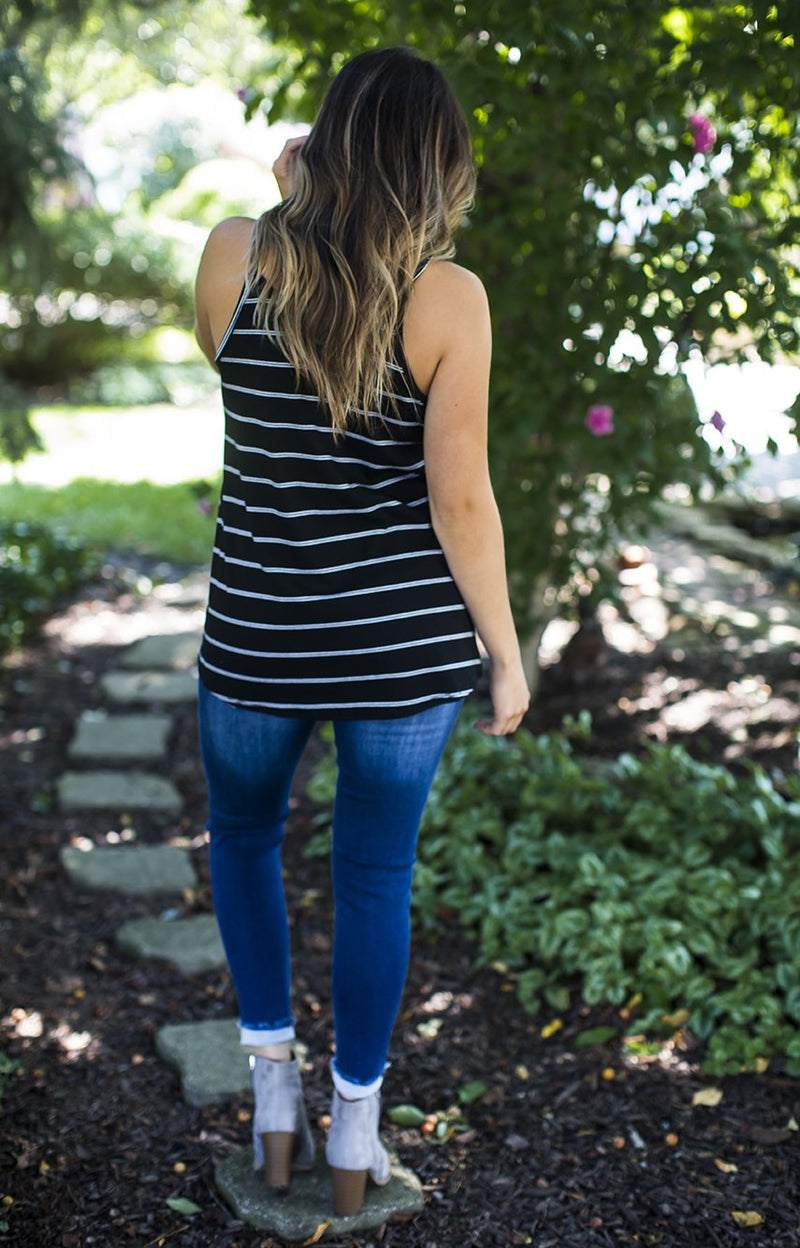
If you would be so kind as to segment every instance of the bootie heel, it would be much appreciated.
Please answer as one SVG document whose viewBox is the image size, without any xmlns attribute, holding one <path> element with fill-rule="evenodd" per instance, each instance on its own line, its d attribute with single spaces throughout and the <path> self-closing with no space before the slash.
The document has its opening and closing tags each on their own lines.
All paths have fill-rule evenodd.
<svg viewBox="0 0 800 1248">
<path fill-rule="evenodd" d="M 254 1170 L 263 1169 L 267 1186 L 285 1194 L 288 1189 L 292 1170 L 312 1170 L 315 1159 L 315 1149 L 304 1105 L 300 1070 L 296 1059 L 282 1062 L 254 1055 L 251 1059 L 252 1082 L 255 1099 L 253 1130 Z"/>
<path fill-rule="evenodd" d="M 359 1212 L 363 1204 L 366 1188 L 367 1170 L 347 1170 L 331 1167 L 334 1191 L 334 1212 L 337 1217 L 353 1216 Z"/>
<path fill-rule="evenodd" d="M 331 1124 L 326 1144 L 326 1159 L 332 1173 L 334 1192 L 334 1212 L 336 1216 L 351 1216 L 359 1212 L 364 1200 L 367 1175 L 379 1186 L 384 1186 L 391 1177 L 389 1156 L 378 1136 L 381 1100 L 379 1091 L 359 1100 L 348 1101 L 334 1090 L 331 1106 Z"/>
<path fill-rule="evenodd" d="M 291 1174 L 291 1167 L 296 1137 L 294 1132 L 276 1132 L 264 1132 L 260 1137 L 263 1151 L 263 1165 L 265 1180 L 268 1187 L 283 1190 L 288 1190 Z"/>
</svg>

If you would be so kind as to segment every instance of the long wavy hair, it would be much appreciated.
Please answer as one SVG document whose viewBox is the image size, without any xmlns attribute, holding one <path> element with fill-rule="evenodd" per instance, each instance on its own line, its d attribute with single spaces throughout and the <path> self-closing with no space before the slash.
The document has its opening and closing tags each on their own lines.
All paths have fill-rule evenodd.
<svg viewBox="0 0 800 1248">
<path fill-rule="evenodd" d="M 396 364 L 395 343 L 420 262 L 454 255 L 453 233 L 473 205 L 475 174 L 469 132 L 451 88 L 439 68 L 405 47 L 363 52 L 347 62 L 331 84 L 308 139 L 297 152 L 293 190 L 283 202 L 263 214 L 256 224 L 248 260 L 249 279 L 265 278 L 256 310 L 257 323 L 280 334 L 282 347 L 293 364 L 297 380 L 308 378 L 328 412 L 336 435 L 353 423 L 367 426 L 392 394 L 391 365 Z"/>
</svg>

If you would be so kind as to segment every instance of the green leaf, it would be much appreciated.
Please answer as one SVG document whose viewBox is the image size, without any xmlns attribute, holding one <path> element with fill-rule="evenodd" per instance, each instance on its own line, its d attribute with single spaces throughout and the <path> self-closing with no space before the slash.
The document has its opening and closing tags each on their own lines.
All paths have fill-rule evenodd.
<svg viewBox="0 0 800 1248">
<path fill-rule="evenodd" d="M 605 1043 L 618 1035 L 618 1029 L 608 1026 L 599 1026 L 579 1033 L 575 1042 L 576 1048 L 582 1048 Z"/>
<path fill-rule="evenodd" d="M 460 1088 L 458 1092 L 458 1099 L 463 1104 L 470 1104 L 477 1100 L 484 1094 L 487 1089 L 487 1084 L 482 1081 L 472 1081 Z"/>
<path fill-rule="evenodd" d="M 395 1124 L 405 1127 L 413 1127 L 420 1126 L 425 1120 L 427 1116 L 424 1111 L 416 1106 L 407 1104 L 402 1104 L 388 1109 L 388 1116 Z"/>
<path fill-rule="evenodd" d="M 176 1212 L 186 1215 L 192 1215 L 203 1211 L 201 1207 L 186 1198 L 168 1198 L 166 1201 L 167 1205 Z"/>
</svg>

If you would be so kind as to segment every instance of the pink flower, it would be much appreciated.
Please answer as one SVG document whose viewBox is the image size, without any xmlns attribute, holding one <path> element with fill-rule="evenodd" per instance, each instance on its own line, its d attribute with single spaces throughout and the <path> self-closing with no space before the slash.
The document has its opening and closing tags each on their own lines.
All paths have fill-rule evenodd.
<svg viewBox="0 0 800 1248">
<path fill-rule="evenodd" d="M 197 503 L 197 508 L 200 513 L 207 516 L 211 514 L 212 509 L 210 503 L 204 499 L 200 499 Z"/>
<path fill-rule="evenodd" d="M 585 422 L 591 433 L 596 436 L 608 435 L 614 432 L 613 418 L 613 409 L 609 406 L 599 405 L 589 407 Z"/>
<path fill-rule="evenodd" d="M 724 430 L 726 423 L 719 411 L 714 411 L 714 412 L 710 419 L 709 423 L 720 433 Z"/>
<path fill-rule="evenodd" d="M 237 90 L 236 95 L 240 102 L 245 102 L 247 94 L 246 88 L 242 87 Z"/>
<path fill-rule="evenodd" d="M 690 114 L 689 123 L 693 133 L 695 152 L 704 155 L 710 152 L 714 147 L 717 137 L 715 128 L 707 118 L 698 112 Z"/>
</svg>

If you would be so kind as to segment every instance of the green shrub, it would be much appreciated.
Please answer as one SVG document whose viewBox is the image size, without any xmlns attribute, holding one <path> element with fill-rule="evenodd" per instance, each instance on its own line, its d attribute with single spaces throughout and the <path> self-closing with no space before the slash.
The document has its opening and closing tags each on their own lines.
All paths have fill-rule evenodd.
<svg viewBox="0 0 800 1248">
<path fill-rule="evenodd" d="M 664 1016 L 685 1008 L 691 1033 L 707 1042 L 704 1067 L 711 1074 L 758 1068 L 760 1058 L 783 1054 L 790 1074 L 800 1074 L 800 780 L 789 777 L 779 791 L 766 772 L 752 765 L 743 775 L 696 761 L 681 747 L 645 743 L 641 758 L 626 753 L 610 763 L 576 755 L 572 741 L 590 736 L 590 718 L 584 713 L 577 722 L 565 719 L 562 731 L 536 737 L 523 731 L 509 740 L 482 737 L 462 718 L 447 749 L 426 810 L 420 834 L 414 892 L 415 920 L 431 930 L 450 912 L 477 940 L 479 966 L 500 959 L 513 969 L 524 1009 L 565 1008 L 575 987 L 589 1005 L 621 1005 L 635 993 L 643 995 L 636 1030 L 655 1035 L 665 1030 Z M 310 796 L 330 803 L 335 764 L 328 758 L 313 779 Z M 319 834 L 308 849 L 316 853 L 326 846 Z"/>
<path fill-rule="evenodd" d="M 44 526 L 18 522 L 0 521 L 0 656 L 25 640 L 61 597 L 75 589 L 96 570 L 97 560 L 93 551 L 84 543 L 60 534 Z"/>
</svg>

